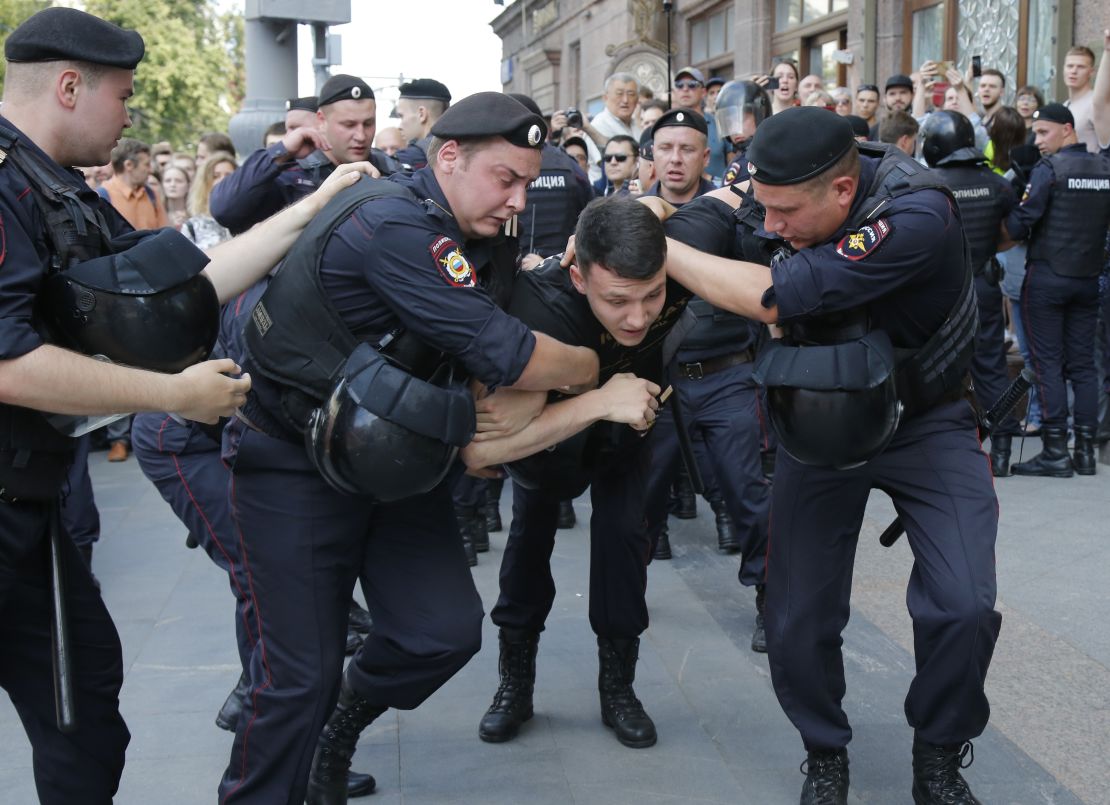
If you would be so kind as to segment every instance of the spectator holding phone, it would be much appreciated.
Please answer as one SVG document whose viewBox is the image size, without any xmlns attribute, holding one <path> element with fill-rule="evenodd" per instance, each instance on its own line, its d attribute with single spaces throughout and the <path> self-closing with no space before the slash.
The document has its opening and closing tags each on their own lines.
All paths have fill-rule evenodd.
<svg viewBox="0 0 1110 805">
<path fill-rule="evenodd" d="M 983 111 L 981 117 L 982 125 L 989 128 L 995 114 L 1002 104 L 1002 98 L 1005 87 L 1005 77 L 1000 71 L 994 68 L 987 68 L 982 70 L 978 83 L 978 98 Z"/>
<path fill-rule="evenodd" d="M 762 75 L 754 76 L 750 79 L 765 89 L 771 98 L 772 106 L 772 114 L 776 114 L 786 109 L 799 105 L 797 94 L 799 79 L 798 69 L 794 61 L 790 59 L 782 59 L 772 69 L 770 76 Z"/>
</svg>

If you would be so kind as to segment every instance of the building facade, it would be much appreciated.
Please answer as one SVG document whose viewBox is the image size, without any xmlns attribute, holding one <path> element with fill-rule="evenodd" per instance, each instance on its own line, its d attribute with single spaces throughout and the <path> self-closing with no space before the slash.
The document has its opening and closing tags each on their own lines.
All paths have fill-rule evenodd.
<svg viewBox="0 0 1110 805">
<path fill-rule="evenodd" d="M 981 55 L 983 67 L 995 67 L 1006 75 L 1008 98 L 1023 84 L 1039 85 L 1049 99 L 1066 97 L 1060 72 L 1066 50 L 1074 44 L 1087 44 L 1098 55 L 1102 51 L 1103 0 L 814 0 L 572 0 L 516 0 L 490 23 L 503 44 L 502 81 L 505 91 L 529 93 L 546 112 L 577 106 L 590 115 L 600 110 L 604 78 L 614 72 L 630 72 L 658 93 L 666 90 L 668 27 L 673 71 L 692 64 L 709 76 L 739 77 L 768 72 L 777 59 L 794 58 L 802 72 L 824 75 L 828 87 L 884 82 L 891 73 L 910 73 L 926 59 L 949 60 L 963 69 L 973 55 Z"/>
</svg>

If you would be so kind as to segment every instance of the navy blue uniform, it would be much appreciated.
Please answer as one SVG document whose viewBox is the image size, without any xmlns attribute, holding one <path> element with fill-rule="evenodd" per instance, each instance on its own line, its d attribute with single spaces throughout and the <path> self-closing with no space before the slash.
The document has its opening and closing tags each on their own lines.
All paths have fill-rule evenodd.
<svg viewBox="0 0 1110 805">
<path fill-rule="evenodd" d="M 761 452 L 769 442 L 762 418 L 758 388 L 752 378 L 752 365 L 761 324 L 717 309 L 696 297 L 690 306 L 698 314 L 698 326 L 687 335 L 670 367 L 669 377 L 681 405 L 684 422 L 693 437 L 701 436 L 717 492 L 732 520 L 741 541 L 742 560 L 739 577 L 748 587 L 763 583 L 764 576 L 770 488 L 762 473 Z M 737 220 L 735 210 L 718 199 L 702 197 L 685 205 L 665 223 L 667 235 L 706 252 L 724 257 L 769 262 L 769 257 L 758 253 L 758 246 L 745 249 L 744 236 L 754 242 L 757 238 Z M 649 527 L 661 528 L 666 518 L 667 489 L 681 461 L 676 424 L 667 410 L 657 420 L 650 438 L 653 452 L 652 467 L 647 494 Z"/>
<path fill-rule="evenodd" d="M 1074 425 L 1095 428 L 1098 418 L 1098 378 L 1093 355 L 1098 316 L 1098 275 L 1104 266 L 1107 211 L 1110 207 L 1110 158 L 1087 153 L 1083 143 L 1063 147 L 1058 153 L 1042 160 L 1033 168 L 1023 202 L 1008 215 L 1006 227 L 1014 240 L 1029 239 L 1025 280 L 1022 293 L 1022 317 L 1030 338 L 1030 347 L 1046 426 L 1066 427 L 1068 421 L 1067 380 L 1074 390 Z M 1078 252 L 1088 245 L 1086 258 Z M 1065 175 L 1059 188 L 1058 171 Z M 1068 180 L 1079 182 L 1072 190 Z"/>
<path fill-rule="evenodd" d="M 803 465 L 780 448 L 773 485 L 766 608 L 766 632 L 773 684 L 780 703 L 810 751 L 845 747 L 853 735 L 841 703 L 845 690 L 840 635 L 848 620 L 854 555 L 870 489 L 879 488 L 891 496 L 903 523 L 915 561 L 906 598 L 914 624 L 916 673 L 905 702 L 906 718 L 924 741 L 944 746 L 979 736 L 987 724 L 989 709 L 983 685 L 1002 618 L 994 609 L 996 590 L 994 550 L 998 515 L 989 464 L 979 444 L 972 407 L 962 399 L 940 403 L 902 422 L 887 449 L 864 465 L 846 471 Z M 961 222 L 951 201 L 939 191 L 928 189 L 897 197 L 871 228 L 872 237 L 857 239 L 843 227 L 829 241 L 800 251 L 771 269 L 773 284 L 764 301 L 776 304 L 783 324 L 866 305 L 873 328 L 886 331 L 895 347 L 918 348 L 944 323 L 962 289 L 965 273 Z M 877 159 L 862 156 L 862 175 L 851 215 L 856 214 L 875 176 Z"/>
<path fill-rule="evenodd" d="M 599 638 L 636 638 L 649 626 L 646 602 L 646 566 L 650 556 L 650 541 L 643 523 L 650 445 L 629 427 L 601 421 L 567 442 L 582 445 L 579 455 L 567 459 L 567 472 L 554 479 L 548 471 L 545 480 L 558 481 L 563 488 L 529 482 L 530 489 L 513 481 L 513 516 L 500 571 L 500 597 L 490 616 L 499 627 L 541 632 L 554 600 L 555 589 L 550 567 L 560 500 L 578 496 L 589 484 L 592 503 L 589 613 L 591 626 Z M 682 314 L 689 293 L 670 280 L 665 306 L 638 347 L 622 347 L 611 337 L 592 314 L 585 296 L 574 289 L 568 274 L 555 260 L 517 277 L 509 310 L 535 329 L 570 344 L 590 347 L 599 353 L 599 384 L 605 384 L 615 373 L 628 372 L 659 383 L 663 374 L 663 340 Z M 517 464 L 536 468 L 549 460 L 546 451 Z"/>
<path fill-rule="evenodd" d="M 67 599 L 78 725 L 75 732 L 62 736 L 56 725 L 52 667 L 48 519 L 53 502 L 0 500 L 0 656 L 0 683 L 9 695 L 32 744 L 35 780 L 40 801 L 49 805 L 78 802 L 109 803 L 117 788 L 130 735 L 119 712 L 118 696 L 124 676 L 119 636 L 89 572 L 70 538 L 62 538 L 63 563 L 68 581 Z M 27 354 L 44 343 L 36 328 L 35 301 L 52 256 L 45 222 L 26 180 L 8 160 L 0 168 L 0 229 L 3 233 L 3 248 L 0 252 L 0 360 L 11 360 Z M 132 228 L 86 184 L 78 172 L 61 168 L 24 136 L 21 147 L 30 152 L 61 185 L 69 187 L 84 204 L 101 211 L 114 237 Z M 0 406 L 0 412 L 6 419 L 18 413 L 12 406 Z M 25 442 L 17 446 L 33 453 L 44 445 Z M 8 438 L 31 438 L 22 426 Z M 0 118 L 0 124 L 15 130 L 6 119 Z M 23 410 L 20 416 L 42 419 Z M 13 446 L 7 443 L 2 446 L 6 454 Z"/>
<path fill-rule="evenodd" d="M 322 479 L 307 458 L 302 439 L 272 429 L 261 420 L 279 418 L 278 387 L 256 371 L 245 419 L 233 419 L 224 432 L 224 454 L 232 468 L 231 507 L 241 539 L 261 636 L 250 661 L 253 694 L 246 703 L 220 790 L 221 802 L 300 803 L 304 797 L 310 763 L 319 733 L 337 699 L 352 588 L 360 576 L 374 626 L 346 675 L 357 694 L 377 706 L 414 709 L 465 664 L 480 648 L 482 606 L 466 563 L 453 512 L 448 480 L 426 494 L 383 505 L 338 493 Z M 506 315 L 475 283 L 474 270 L 488 241 L 465 242 L 431 169 L 392 178 L 415 194 L 366 202 L 332 232 L 323 252 L 319 276 L 332 304 L 355 337 L 374 342 L 400 325 L 424 342 L 457 358 L 476 379 L 492 388 L 515 383 L 529 360 L 536 340 L 526 326 Z"/>
<path fill-rule="evenodd" d="M 587 204 L 595 197 L 587 176 L 573 158 L 560 149 L 546 143 L 543 147 L 540 176 L 529 185 L 526 206 L 518 217 L 520 242 L 522 254 L 537 254 L 543 257 L 549 257 L 562 252 L 574 231 L 578 217 Z"/>
</svg>

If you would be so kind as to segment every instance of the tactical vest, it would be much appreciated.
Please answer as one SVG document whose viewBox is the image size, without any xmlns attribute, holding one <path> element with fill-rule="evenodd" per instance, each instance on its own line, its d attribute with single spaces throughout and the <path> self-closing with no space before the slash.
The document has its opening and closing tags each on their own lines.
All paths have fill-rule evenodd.
<svg viewBox="0 0 1110 805">
<path fill-rule="evenodd" d="M 305 157 L 295 160 L 315 187 L 319 187 L 335 169 L 336 165 L 320 150 L 315 150 Z"/>
<path fill-rule="evenodd" d="M 74 187 L 57 176 L 56 169 L 45 163 L 35 151 L 22 145 L 16 132 L 0 125 L 0 170 L 15 171 L 27 182 L 33 202 L 42 215 L 47 232 L 51 258 L 49 274 L 62 271 L 76 263 L 111 253 L 109 228 L 101 212 L 80 200 Z M 0 404 L 0 498 L 11 500 L 21 499 L 46 500 L 55 498 L 62 488 L 73 456 L 74 442 L 49 425 L 42 414 L 31 409 Z M 36 315 L 34 325 L 47 342 L 51 340 L 41 316 Z"/>
<path fill-rule="evenodd" d="M 958 204 L 976 275 L 982 273 L 985 265 L 997 251 L 1000 226 L 1005 214 L 997 175 L 984 165 L 965 163 L 949 165 L 939 165 L 933 169 L 942 183 L 950 189 Z"/>
<path fill-rule="evenodd" d="M 1055 174 L 1050 204 L 1045 214 L 1035 226 L 1029 240 L 1028 259 L 1046 262 L 1056 274 L 1067 277 L 1088 278 L 1097 276 L 1105 265 L 1107 223 L 1110 219 L 1110 158 L 1077 150 L 1046 156 Z"/>
<path fill-rule="evenodd" d="M 520 226 L 520 239 L 525 253 L 534 253 L 547 258 L 563 251 L 570 235 L 574 233 L 579 210 L 575 202 L 578 190 L 578 181 L 575 177 L 572 158 L 558 149 L 546 145 L 542 151 L 540 175 L 527 188 L 527 206 L 519 216 Z"/>
</svg>

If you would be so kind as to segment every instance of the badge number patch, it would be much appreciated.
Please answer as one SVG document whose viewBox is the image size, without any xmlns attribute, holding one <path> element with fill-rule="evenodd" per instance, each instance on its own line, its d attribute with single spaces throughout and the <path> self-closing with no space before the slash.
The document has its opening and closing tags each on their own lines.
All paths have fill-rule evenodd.
<svg viewBox="0 0 1110 805">
<path fill-rule="evenodd" d="M 836 246 L 837 253 L 843 257 L 855 261 L 862 259 L 873 252 L 892 231 L 892 227 L 886 219 L 879 219 L 853 232 L 849 232 Z"/>
<path fill-rule="evenodd" d="M 442 235 L 434 241 L 429 248 L 431 254 L 442 277 L 451 285 L 457 287 L 473 287 L 475 283 L 473 268 L 463 253 L 461 248 L 456 242 Z"/>
</svg>

